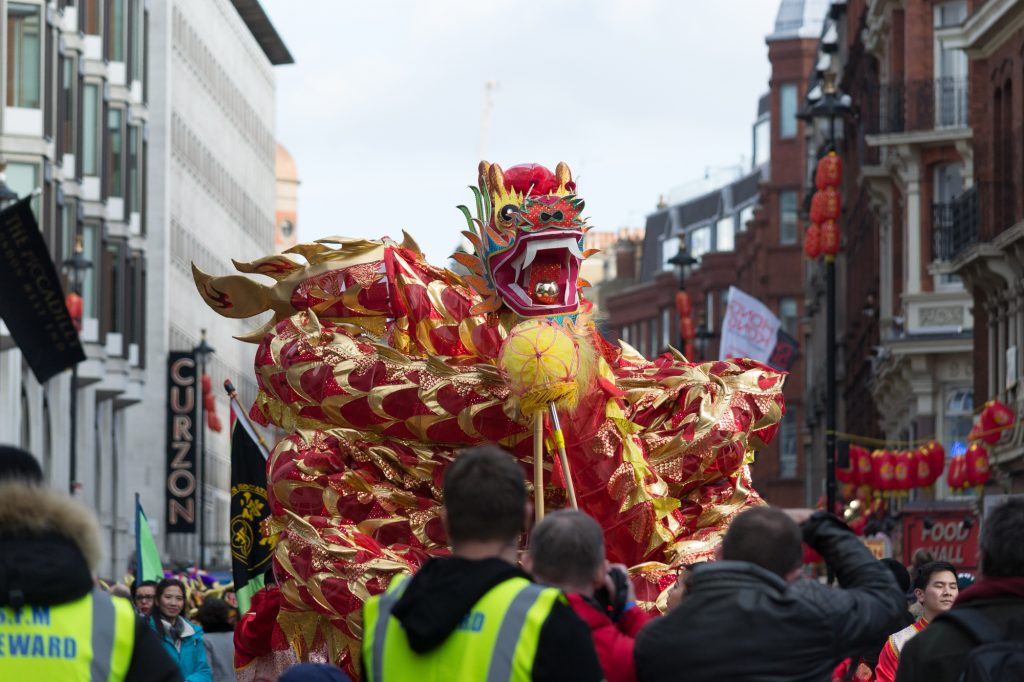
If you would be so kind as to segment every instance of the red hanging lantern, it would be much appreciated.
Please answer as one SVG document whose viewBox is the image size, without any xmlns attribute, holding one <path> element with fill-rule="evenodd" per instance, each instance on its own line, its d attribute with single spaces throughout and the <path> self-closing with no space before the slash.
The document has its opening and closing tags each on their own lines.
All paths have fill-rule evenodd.
<svg viewBox="0 0 1024 682">
<path fill-rule="evenodd" d="M 857 480 L 858 485 L 871 485 L 871 455 L 866 448 L 857 444 L 857 454 L 853 455 L 853 450 L 850 451 L 850 459 L 856 458 Z"/>
<path fill-rule="evenodd" d="M 968 482 L 967 475 L 966 459 L 965 455 L 957 455 L 951 458 L 947 473 L 947 483 L 950 489 L 956 491 L 966 487 Z"/>
<path fill-rule="evenodd" d="M 685 341 L 692 341 L 695 337 L 695 329 L 692 317 L 688 316 L 680 318 L 680 334 Z"/>
<path fill-rule="evenodd" d="M 857 471 L 856 464 L 853 454 L 854 454 L 854 449 L 858 446 L 850 445 L 849 450 L 850 454 L 849 459 L 849 468 L 836 467 L 836 479 L 841 483 L 846 484 L 850 484 L 854 482 Z"/>
<path fill-rule="evenodd" d="M 914 458 L 914 466 L 915 470 L 914 487 L 926 487 L 931 484 L 933 469 L 931 452 L 927 446 L 922 446 L 915 451 Z"/>
<path fill-rule="evenodd" d="M 1001 437 L 1003 432 L 1013 424 L 1016 414 L 1007 406 L 998 400 L 990 400 L 985 403 L 979 420 L 981 437 L 987 444 L 996 444 Z"/>
<path fill-rule="evenodd" d="M 979 486 L 983 485 L 989 480 L 990 474 L 989 454 L 987 448 L 980 443 L 973 443 L 968 447 L 966 455 L 964 456 L 966 473 L 965 474 L 966 480 L 970 485 Z"/>
<path fill-rule="evenodd" d="M 839 216 L 841 212 L 841 198 L 839 192 L 834 188 L 829 187 L 825 189 L 816 191 L 812 197 L 811 205 L 809 214 L 811 221 L 816 223 L 821 224 L 829 220 L 836 220 Z"/>
<path fill-rule="evenodd" d="M 842 163 L 841 159 L 837 153 L 833 151 L 820 159 L 817 166 L 815 177 L 815 184 L 818 190 L 829 187 L 838 187 L 841 182 L 842 176 Z"/>
<path fill-rule="evenodd" d="M 921 453 L 920 449 L 906 451 L 908 471 L 907 478 L 908 480 L 906 490 L 911 490 L 919 486 L 918 467 L 919 460 L 923 457 L 927 458 L 927 455 Z"/>
<path fill-rule="evenodd" d="M 872 480 L 871 485 L 875 490 L 884 491 L 891 491 L 893 487 L 894 476 L 893 453 L 887 450 L 876 450 L 871 453 L 872 467 Z"/>
<path fill-rule="evenodd" d="M 816 223 L 811 223 L 806 230 L 804 244 L 804 252 L 806 257 L 812 260 L 818 258 L 821 254 L 822 249 L 821 242 L 821 227 Z"/>
<path fill-rule="evenodd" d="M 675 297 L 675 301 L 676 309 L 680 317 L 689 316 L 692 312 L 692 304 L 691 299 L 688 293 L 684 291 L 679 291 Z"/>
<path fill-rule="evenodd" d="M 692 342 L 688 341 L 685 345 L 684 350 L 684 355 L 688 360 L 692 362 L 696 357 L 695 348 Z"/>
<path fill-rule="evenodd" d="M 841 244 L 841 237 L 839 225 L 835 222 L 830 220 L 825 222 L 821 226 L 821 249 L 823 254 L 827 257 L 833 257 L 839 252 Z"/>
<path fill-rule="evenodd" d="M 898 451 L 893 453 L 892 459 L 893 465 L 893 481 L 892 488 L 897 491 L 904 492 L 910 490 L 910 453 L 907 451 Z"/>
<path fill-rule="evenodd" d="M 77 332 L 81 333 L 81 326 L 84 309 L 84 303 L 82 297 L 73 291 L 65 296 L 65 304 L 74 326 Z"/>
</svg>

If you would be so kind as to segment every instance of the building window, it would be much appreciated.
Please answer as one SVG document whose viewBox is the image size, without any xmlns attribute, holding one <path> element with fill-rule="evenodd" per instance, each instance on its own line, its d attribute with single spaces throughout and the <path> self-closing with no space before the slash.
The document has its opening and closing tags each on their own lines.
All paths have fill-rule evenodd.
<svg viewBox="0 0 1024 682">
<path fill-rule="evenodd" d="M 795 137 L 797 132 L 797 118 L 796 120 L 797 108 L 798 91 L 796 83 L 785 83 L 780 88 L 780 117 L 779 134 L 780 138 L 786 139 Z"/>
<path fill-rule="evenodd" d="M 99 176 L 99 149 L 100 135 L 99 128 L 101 104 L 98 85 L 93 83 L 85 83 L 82 89 L 82 141 L 81 160 L 82 176 Z"/>
<path fill-rule="evenodd" d="M 715 307 L 714 292 L 709 290 L 705 294 L 705 308 L 704 325 L 707 332 L 713 332 L 715 328 L 716 311 Z"/>
<path fill-rule="evenodd" d="M 80 13 L 82 24 L 82 30 L 89 35 L 101 35 L 101 5 L 104 0 L 81 0 Z"/>
<path fill-rule="evenodd" d="M 729 288 L 721 289 L 719 296 L 720 306 L 720 314 L 718 323 L 720 328 L 724 327 L 724 319 L 727 312 L 729 296 Z"/>
<path fill-rule="evenodd" d="M 755 168 L 764 164 L 770 160 L 770 118 L 764 118 L 755 125 L 753 134 L 754 140 L 754 144 L 753 165 Z"/>
<path fill-rule="evenodd" d="M 77 141 L 75 120 L 77 115 L 77 108 L 76 87 L 78 83 L 77 70 L 77 62 L 73 54 L 60 57 L 61 71 L 61 85 L 58 107 L 60 122 L 60 150 L 62 154 L 75 154 Z"/>
<path fill-rule="evenodd" d="M 41 6 L 18 3 L 9 3 L 7 11 L 6 57 L 7 65 L 6 100 L 7 106 L 23 108 L 39 109 L 41 105 L 41 59 L 42 53 L 41 34 Z"/>
<path fill-rule="evenodd" d="M 794 191 L 783 191 L 779 193 L 779 206 L 780 216 L 779 220 L 780 228 L 780 243 L 785 245 L 796 244 L 797 240 L 797 193 Z"/>
<path fill-rule="evenodd" d="M 107 55 L 109 60 L 113 62 L 125 62 L 125 18 L 124 14 L 125 10 L 125 0 L 109 0 L 108 6 L 110 10 Z"/>
<path fill-rule="evenodd" d="M 787 410 L 782 420 L 779 435 L 779 478 L 788 479 L 796 477 L 797 469 L 797 423 L 795 409 Z"/>
<path fill-rule="evenodd" d="M 738 232 L 746 232 L 748 223 L 754 218 L 754 204 L 749 204 L 741 209 L 739 215 L 739 223 Z"/>
<path fill-rule="evenodd" d="M 648 337 L 649 341 L 649 352 L 648 357 L 653 358 L 657 356 L 659 351 L 658 344 L 658 320 L 656 316 L 649 319 L 649 333 Z"/>
<path fill-rule="evenodd" d="M 672 312 L 674 309 L 667 307 L 661 309 L 661 347 L 666 350 L 671 343 L 670 332 L 672 324 Z"/>
<path fill-rule="evenodd" d="M 81 275 L 83 306 L 83 319 L 97 319 L 99 315 L 97 276 L 97 263 L 100 263 L 98 250 L 100 241 L 101 227 L 99 223 L 87 222 L 82 225 L 83 249 L 83 255 L 93 263 L 93 267 L 86 270 Z M 73 246 L 74 236 L 71 242 Z"/>
<path fill-rule="evenodd" d="M 123 123 L 124 113 L 121 109 L 111 108 L 108 112 L 108 130 L 109 152 L 107 159 L 107 196 L 114 197 L 124 197 L 123 176 L 122 172 L 123 166 L 124 142 Z"/>
<path fill-rule="evenodd" d="M 797 325 L 798 321 L 797 302 L 795 298 L 791 297 L 784 297 L 779 299 L 779 316 L 781 329 L 796 339 L 797 333 Z"/>
<path fill-rule="evenodd" d="M 731 214 L 720 219 L 716 226 L 716 251 L 730 251 L 734 250 L 735 219 Z"/>
<path fill-rule="evenodd" d="M 127 213 L 140 213 L 142 185 L 140 158 L 141 144 L 141 129 L 137 126 L 128 126 L 129 137 L 128 152 L 128 200 Z"/>
<path fill-rule="evenodd" d="M 39 168 L 35 163 L 9 162 L 6 169 L 6 181 L 9 188 L 23 198 L 29 195 L 39 187 Z M 41 215 L 38 196 L 31 201 L 31 205 L 37 218 Z"/>
<path fill-rule="evenodd" d="M 129 40 L 130 50 L 128 62 L 129 75 L 128 82 L 141 81 L 144 70 L 145 47 L 144 43 L 145 35 L 145 25 L 143 4 L 142 0 L 129 0 Z"/>
<path fill-rule="evenodd" d="M 622 329 L 620 334 L 620 338 L 626 343 L 630 343 L 631 338 L 630 329 L 630 325 L 625 325 Z"/>
<path fill-rule="evenodd" d="M 711 225 L 705 225 L 695 229 L 689 234 L 690 247 L 689 245 L 689 252 L 692 257 L 698 259 L 712 250 L 711 235 Z"/>
<path fill-rule="evenodd" d="M 120 240 L 111 240 L 106 243 L 103 250 L 101 272 L 103 277 L 102 314 L 101 322 L 103 333 L 123 333 L 125 329 L 125 305 L 126 301 L 125 272 L 125 243 Z"/>
<path fill-rule="evenodd" d="M 662 266 L 662 270 L 667 271 L 672 271 L 677 267 L 668 261 L 679 253 L 680 241 L 678 237 L 668 237 L 663 240 L 661 246 Z"/>
</svg>

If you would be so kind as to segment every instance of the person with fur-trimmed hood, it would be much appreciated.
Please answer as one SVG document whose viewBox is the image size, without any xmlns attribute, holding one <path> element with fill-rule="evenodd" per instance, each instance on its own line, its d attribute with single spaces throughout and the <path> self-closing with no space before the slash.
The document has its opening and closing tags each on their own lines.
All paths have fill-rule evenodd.
<svg viewBox="0 0 1024 682">
<path fill-rule="evenodd" d="M 134 682 L 175 682 L 182 678 L 153 632 L 135 614 L 128 600 L 116 598 L 96 587 L 94 575 L 102 553 L 98 525 L 93 513 L 67 496 L 44 487 L 41 468 L 29 452 L 0 445 L 0 643 L 0 679 L 73 680 L 99 679 Z"/>
</svg>

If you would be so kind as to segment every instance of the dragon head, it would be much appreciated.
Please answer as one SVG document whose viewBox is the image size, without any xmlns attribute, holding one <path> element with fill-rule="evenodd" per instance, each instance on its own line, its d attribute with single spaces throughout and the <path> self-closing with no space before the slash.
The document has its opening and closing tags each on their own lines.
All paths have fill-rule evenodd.
<svg viewBox="0 0 1024 682">
<path fill-rule="evenodd" d="M 472 188 L 476 197 L 478 218 L 474 219 L 466 207 L 460 206 L 470 224 L 470 230 L 464 233 L 476 249 L 476 257 L 457 253 L 455 258 L 475 273 L 465 279 L 485 298 L 473 312 L 494 312 L 504 306 L 523 318 L 561 318 L 576 316 L 583 303 L 579 288 L 589 284 L 579 278 L 581 262 L 589 254 L 582 251 L 584 233 L 589 229 L 581 215 L 585 202 L 575 194 L 575 186 L 567 165 L 559 162 L 554 173 L 542 166 L 534 164 L 517 165 L 504 171 L 496 164 L 480 162 L 479 188 Z"/>
</svg>

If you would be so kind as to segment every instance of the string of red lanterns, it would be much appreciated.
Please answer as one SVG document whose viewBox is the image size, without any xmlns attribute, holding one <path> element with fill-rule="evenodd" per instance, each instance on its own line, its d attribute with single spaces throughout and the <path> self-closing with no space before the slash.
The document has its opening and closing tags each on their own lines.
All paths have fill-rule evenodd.
<svg viewBox="0 0 1024 682">
<path fill-rule="evenodd" d="M 805 233 L 804 252 L 809 259 L 815 259 L 822 255 L 828 260 L 833 259 L 840 249 L 841 239 L 841 232 L 837 221 L 841 213 L 841 197 L 839 188 L 842 178 L 842 160 L 835 151 L 831 151 L 819 160 L 815 175 L 816 190 L 811 200 L 809 216 L 811 221 Z"/>
<path fill-rule="evenodd" d="M 855 487 L 865 487 L 884 497 L 905 495 L 914 488 L 930 488 L 945 472 L 947 484 L 951 490 L 958 491 L 986 485 L 990 477 L 990 456 L 987 446 L 997 443 L 1004 431 L 1013 425 L 1017 415 L 1012 409 L 995 399 L 985 403 L 978 420 L 967 437 L 968 446 L 965 452 L 951 456 L 947 468 L 945 450 L 939 441 L 933 440 L 913 450 L 868 449 L 858 444 L 850 444 L 850 467 L 835 470 L 837 481 Z"/>
</svg>

